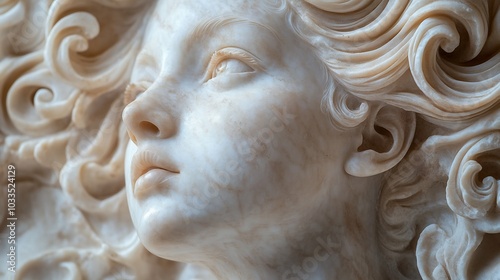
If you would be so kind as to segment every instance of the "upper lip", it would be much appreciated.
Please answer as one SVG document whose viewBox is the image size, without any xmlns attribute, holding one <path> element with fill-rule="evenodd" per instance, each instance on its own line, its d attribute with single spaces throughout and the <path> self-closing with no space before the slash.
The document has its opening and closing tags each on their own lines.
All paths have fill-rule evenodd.
<svg viewBox="0 0 500 280">
<path fill-rule="evenodd" d="M 146 173 L 150 170 L 155 169 L 162 169 L 174 173 L 180 173 L 169 160 L 161 156 L 156 152 L 149 150 L 138 150 L 133 157 L 132 162 L 133 165 L 132 170 L 132 184 L 135 185 L 135 183 L 139 177 Z"/>
</svg>

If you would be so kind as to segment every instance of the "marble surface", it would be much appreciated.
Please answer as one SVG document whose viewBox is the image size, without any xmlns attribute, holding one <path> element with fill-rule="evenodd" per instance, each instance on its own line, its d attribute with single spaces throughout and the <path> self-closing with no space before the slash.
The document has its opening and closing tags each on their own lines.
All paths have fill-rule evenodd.
<svg viewBox="0 0 500 280">
<path fill-rule="evenodd" d="M 0 3 L 0 105 L 0 226 L 0 279 L 290 279 L 497 279 L 500 274 L 500 1 L 491 0 L 241 0 L 187 1 L 163 0 L 91 0 L 8 0 Z"/>
</svg>

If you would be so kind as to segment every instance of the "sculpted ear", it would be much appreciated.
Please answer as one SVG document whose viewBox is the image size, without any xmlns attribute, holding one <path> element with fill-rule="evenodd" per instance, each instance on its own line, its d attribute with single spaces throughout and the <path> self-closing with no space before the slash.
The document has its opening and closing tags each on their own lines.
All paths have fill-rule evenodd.
<svg viewBox="0 0 500 280">
<path fill-rule="evenodd" d="M 362 133 L 363 141 L 356 151 L 349 157 L 345 165 L 346 172 L 353 176 L 362 177 L 366 177 L 376 175 L 384 172 L 390 169 L 400 162 L 407 152 L 413 140 L 416 124 L 415 114 L 392 106 L 385 106 L 376 111 L 368 121 Z"/>
</svg>

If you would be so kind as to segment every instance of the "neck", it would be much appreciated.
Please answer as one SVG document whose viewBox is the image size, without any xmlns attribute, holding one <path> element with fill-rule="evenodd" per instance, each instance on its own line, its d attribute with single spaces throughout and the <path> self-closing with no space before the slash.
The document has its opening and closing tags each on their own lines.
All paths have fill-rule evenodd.
<svg viewBox="0 0 500 280">
<path fill-rule="evenodd" d="M 312 212 L 318 214 L 301 217 L 298 221 L 272 227 L 265 225 L 266 231 L 244 233 L 237 243 L 225 244 L 211 250 L 211 255 L 205 259 L 201 264 L 214 272 L 218 279 L 376 279 L 384 279 L 379 260 L 379 253 L 376 226 L 377 217 L 376 206 L 378 187 L 359 189 L 353 186 L 366 186 L 366 182 L 353 182 L 367 179 L 354 179 L 349 189 L 328 191 L 332 200 L 325 202 L 324 198 L 326 194 L 322 194 L 314 204 L 309 201 L 310 207 L 318 208 Z M 333 208 L 332 201 L 336 202 Z M 374 203 L 366 203 L 370 200 Z"/>
</svg>

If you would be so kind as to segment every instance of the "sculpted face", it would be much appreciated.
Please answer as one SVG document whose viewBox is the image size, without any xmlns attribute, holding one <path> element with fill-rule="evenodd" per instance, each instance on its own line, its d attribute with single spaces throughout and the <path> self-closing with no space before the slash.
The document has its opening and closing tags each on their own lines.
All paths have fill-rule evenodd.
<svg viewBox="0 0 500 280">
<path fill-rule="evenodd" d="M 132 140 L 129 144 L 126 162 L 128 200 L 133 222 L 142 241 L 149 250 L 162 257 L 190 261 L 195 252 L 230 243 L 260 242 L 264 244 L 276 234 L 281 235 L 290 228 L 297 232 L 297 228 L 324 206 L 325 198 L 337 190 L 332 185 L 347 186 L 348 176 L 342 170 L 347 152 L 354 146 L 348 133 L 340 134 L 331 124 L 326 113 L 321 112 L 321 102 L 326 86 L 326 71 L 321 63 L 287 25 L 285 20 L 261 1 L 233 1 L 159 1 L 148 28 L 143 47 L 135 64 L 132 82 L 127 91 L 128 99 L 134 99 L 125 109 L 123 117 Z M 264 239 L 249 241 L 248 236 Z M 248 14 L 249 4 L 254 12 Z"/>
</svg>

